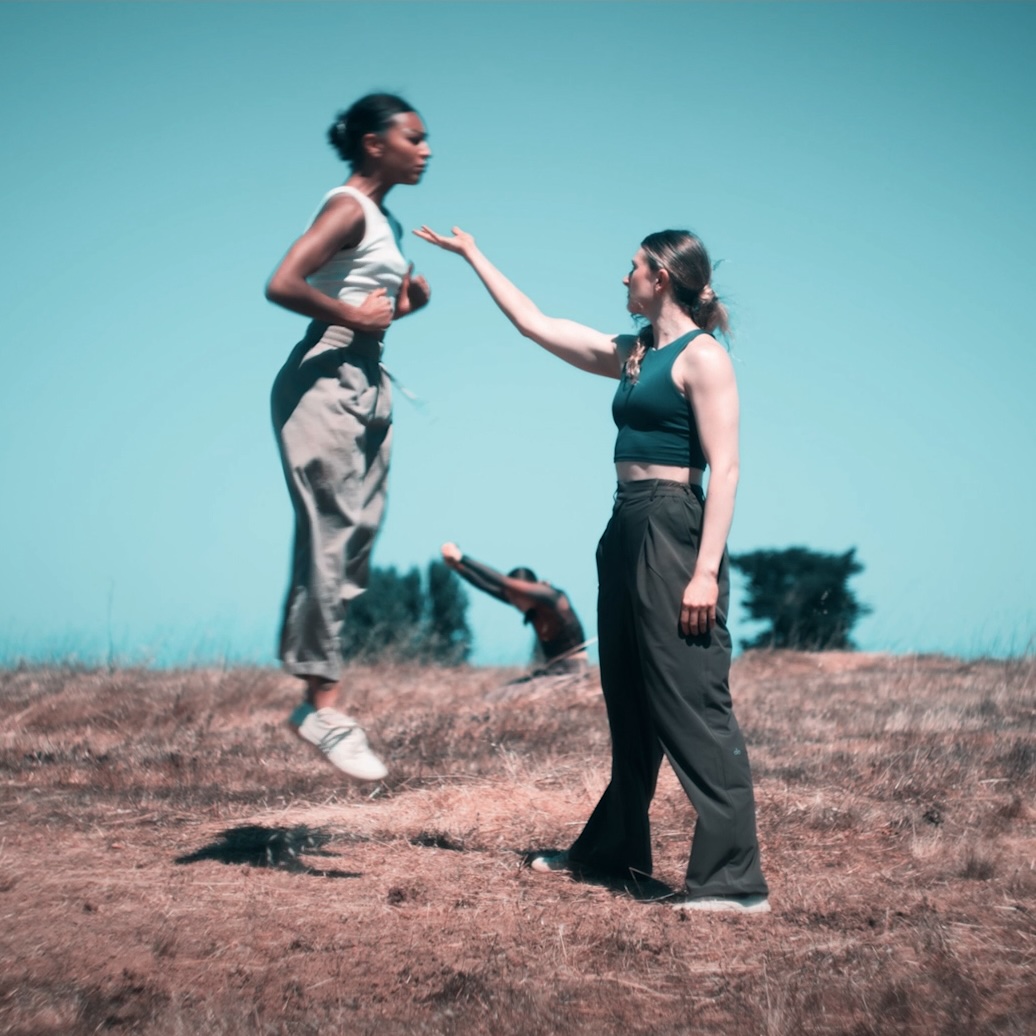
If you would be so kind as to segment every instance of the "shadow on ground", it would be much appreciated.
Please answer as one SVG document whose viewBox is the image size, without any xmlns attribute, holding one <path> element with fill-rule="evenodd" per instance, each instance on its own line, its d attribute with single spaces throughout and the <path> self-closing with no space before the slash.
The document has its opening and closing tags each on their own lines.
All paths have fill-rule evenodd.
<svg viewBox="0 0 1036 1036">
<path fill-rule="evenodd" d="M 304 825 L 287 828 L 256 825 L 244 825 L 221 832 L 215 841 L 193 852 L 176 858 L 176 864 L 188 864 L 206 860 L 216 860 L 222 863 L 270 868 L 331 878 L 360 878 L 361 873 L 315 867 L 303 861 L 300 856 L 332 857 L 336 855 L 323 849 L 333 837 L 325 831 L 311 829 Z"/>
<path fill-rule="evenodd" d="M 671 886 L 648 875 L 633 871 L 626 875 L 617 875 L 593 870 L 589 868 L 572 865 L 558 871 L 554 878 L 567 879 L 572 882 L 592 885 L 605 888 L 615 895 L 628 897 L 641 902 L 655 902 L 673 897 L 679 894 Z M 522 853 L 523 859 L 522 865 L 528 867 L 537 856 L 555 854 L 561 851 L 556 848 L 544 850 L 526 851 Z M 543 875 L 546 880 L 551 880 L 551 876 Z"/>
</svg>

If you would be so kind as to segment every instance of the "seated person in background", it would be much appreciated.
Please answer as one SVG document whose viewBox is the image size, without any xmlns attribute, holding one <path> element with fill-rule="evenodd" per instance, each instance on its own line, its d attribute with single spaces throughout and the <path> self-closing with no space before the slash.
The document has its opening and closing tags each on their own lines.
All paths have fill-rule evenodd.
<svg viewBox="0 0 1036 1036">
<path fill-rule="evenodd" d="M 524 614 L 526 624 L 532 623 L 543 659 L 542 673 L 580 672 L 586 665 L 586 640 L 583 628 L 565 593 L 552 585 L 538 580 L 534 572 L 526 568 L 515 568 L 506 576 L 483 564 L 462 554 L 455 543 L 446 543 L 440 549 L 446 563 L 473 586 L 515 607 Z"/>
</svg>

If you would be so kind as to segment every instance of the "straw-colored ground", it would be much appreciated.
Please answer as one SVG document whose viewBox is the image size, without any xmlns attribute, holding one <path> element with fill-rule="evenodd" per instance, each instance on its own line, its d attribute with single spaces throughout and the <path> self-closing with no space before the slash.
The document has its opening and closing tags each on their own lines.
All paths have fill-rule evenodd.
<svg viewBox="0 0 1036 1036">
<path fill-rule="evenodd" d="M 1036 1022 L 1036 662 L 759 653 L 735 664 L 735 702 L 752 749 L 764 859 L 775 912 L 757 917 L 683 916 L 625 890 L 535 874 L 520 865 L 527 850 L 568 844 L 607 780 L 607 731 L 595 679 L 487 701 L 509 672 L 470 669 L 362 668 L 350 673 L 353 703 L 393 770 L 383 787 L 349 785 L 283 730 L 293 682 L 273 671 L 89 672 L 55 668 L 0 672 L 0 1033 L 307 1034 L 788 1034 L 1033 1034 Z M 680 886 L 693 814 L 666 768 L 653 814 L 658 882 Z"/>
</svg>

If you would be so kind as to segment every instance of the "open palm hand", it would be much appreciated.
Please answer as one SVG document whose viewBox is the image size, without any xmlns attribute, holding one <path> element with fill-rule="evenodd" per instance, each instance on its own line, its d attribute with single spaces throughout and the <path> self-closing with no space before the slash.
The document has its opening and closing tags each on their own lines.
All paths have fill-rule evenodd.
<svg viewBox="0 0 1036 1036">
<path fill-rule="evenodd" d="M 415 229 L 413 233 L 420 238 L 447 251 L 464 256 L 476 245 L 473 237 L 456 226 L 452 228 L 452 237 L 443 236 L 432 230 L 427 225 L 422 225 L 419 229 Z"/>
</svg>

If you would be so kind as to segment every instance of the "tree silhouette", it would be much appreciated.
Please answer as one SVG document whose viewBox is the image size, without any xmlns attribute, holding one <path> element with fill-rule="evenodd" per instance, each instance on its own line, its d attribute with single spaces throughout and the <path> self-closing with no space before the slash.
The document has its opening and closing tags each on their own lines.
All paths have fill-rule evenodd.
<svg viewBox="0 0 1036 1036">
<path fill-rule="evenodd" d="M 427 574 L 427 605 L 424 632 L 425 653 L 429 659 L 439 664 L 451 665 L 465 661 L 469 655 L 472 643 L 471 631 L 467 621 L 468 598 L 459 578 L 445 562 L 436 560 L 429 564 Z"/>
<path fill-rule="evenodd" d="M 428 566 L 426 591 L 416 566 L 401 574 L 395 567 L 373 568 L 366 592 L 349 604 L 343 626 L 342 645 L 344 658 L 368 662 L 377 660 L 422 661 L 445 665 L 457 664 L 466 660 L 470 652 L 472 639 L 466 616 L 468 600 L 459 580 L 443 561 L 433 561 Z"/>
<path fill-rule="evenodd" d="M 745 607 L 752 619 L 769 623 L 768 627 L 752 639 L 741 642 L 744 648 L 786 648 L 800 650 L 850 650 L 855 648 L 850 636 L 855 623 L 872 610 L 858 601 L 847 583 L 852 576 L 863 571 L 864 567 L 855 557 L 855 547 L 843 554 L 816 552 L 803 547 L 792 547 L 781 550 L 760 550 L 731 556 L 731 562 L 749 580 Z"/>
</svg>

